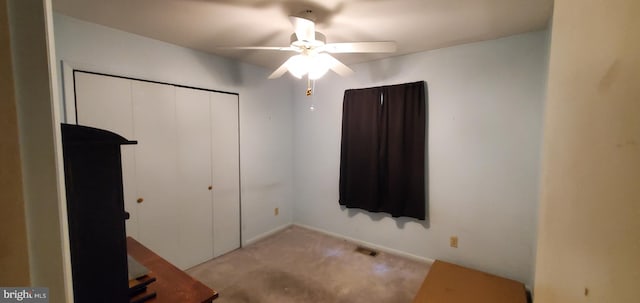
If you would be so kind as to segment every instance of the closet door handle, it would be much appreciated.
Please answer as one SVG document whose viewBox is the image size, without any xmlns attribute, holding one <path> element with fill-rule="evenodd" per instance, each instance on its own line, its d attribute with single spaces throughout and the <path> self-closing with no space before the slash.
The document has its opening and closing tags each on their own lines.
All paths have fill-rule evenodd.
<svg viewBox="0 0 640 303">
<path fill-rule="evenodd" d="M 141 203 L 145 200 L 142 198 L 138 198 L 137 201 L 137 203 Z"/>
<path fill-rule="evenodd" d="M 212 186 L 210 186 L 212 185 L 208 186 L 208 190 L 212 190 Z"/>
</svg>

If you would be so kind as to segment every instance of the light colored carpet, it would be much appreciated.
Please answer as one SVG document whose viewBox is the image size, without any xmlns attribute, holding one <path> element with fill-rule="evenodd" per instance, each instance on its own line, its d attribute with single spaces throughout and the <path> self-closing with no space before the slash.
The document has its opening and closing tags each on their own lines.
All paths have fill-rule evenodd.
<svg viewBox="0 0 640 303">
<path fill-rule="evenodd" d="M 324 303 L 356 303 L 360 302 L 397 303 L 411 302 L 429 269 L 429 264 L 383 253 L 373 257 L 355 252 L 356 245 L 347 241 L 296 226 L 291 226 L 283 231 L 250 245 L 197 266 L 186 272 L 220 293 L 216 303 L 278 303 L 301 302 Z"/>
</svg>

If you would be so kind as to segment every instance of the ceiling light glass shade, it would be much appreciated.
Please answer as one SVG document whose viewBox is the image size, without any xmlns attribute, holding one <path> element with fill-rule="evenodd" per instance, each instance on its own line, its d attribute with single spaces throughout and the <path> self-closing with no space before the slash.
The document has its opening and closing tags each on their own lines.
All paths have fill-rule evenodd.
<svg viewBox="0 0 640 303">
<path fill-rule="evenodd" d="M 304 75 L 308 74 L 310 79 L 315 80 L 320 78 L 327 73 L 330 67 L 331 63 L 329 54 L 324 54 L 312 55 L 314 56 L 301 54 L 293 56 L 287 61 L 286 65 L 287 69 L 294 77 L 299 78 L 303 77 Z"/>
<path fill-rule="evenodd" d="M 308 56 L 302 55 L 296 55 L 292 57 L 287 61 L 287 68 L 290 73 L 296 78 L 300 78 L 306 74 L 307 74 L 308 70 L 308 63 L 309 59 Z"/>
<path fill-rule="evenodd" d="M 329 69 L 330 63 L 329 59 L 327 54 L 321 53 L 309 59 L 309 68 L 308 70 L 309 74 L 309 78 L 313 80 L 318 79 L 325 75 Z"/>
</svg>

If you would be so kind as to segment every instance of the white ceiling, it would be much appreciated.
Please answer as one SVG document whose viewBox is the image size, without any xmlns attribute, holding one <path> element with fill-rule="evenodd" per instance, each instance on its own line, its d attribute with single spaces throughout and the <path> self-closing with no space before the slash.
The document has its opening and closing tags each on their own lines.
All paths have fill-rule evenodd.
<svg viewBox="0 0 640 303">
<path fill-rule="evenodd" d="M 287 17 L 311 9 L 316 19 L 317 30 L 325 34 L 328 42 L 385 41 L 397 41 L 398 51 L 393 54 L 336 54 L 335 56 L 346 64 L 350 64 L 477 41 L 492 39 L 545 28 L 552 14 L 553 0 L 323 0 L 79 0 L 52 0 L 54 11 L 80 19 L 167 42 L 271 68 L 279 66 L 292 53 L 275 51 L 233 50 L 219 48 L 226 46 L 288 46 L 292 28 Z"/>
</svg>

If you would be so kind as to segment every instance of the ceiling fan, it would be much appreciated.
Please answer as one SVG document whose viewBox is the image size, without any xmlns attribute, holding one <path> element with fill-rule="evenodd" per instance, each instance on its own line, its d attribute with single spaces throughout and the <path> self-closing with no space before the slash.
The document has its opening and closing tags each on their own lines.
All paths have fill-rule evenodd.
<svg viewBox="0 0 640 303">
<path fill-rule="evenodd" d="M 297 78 L 301 78 L 306 75 L 309 81 L 317 79 L 323 76 L 329 69 L 342 76 L 347 76 L 353 73 L 350 68 L 329 54 L 336 53 L 390 53 L 396 51 L 396 43 L 390 41 L 376 42 L 326 43 L 326 39 L 325 35 L 315 30 L 315 22 L 310 18 L 294 16 L 289 17 L 295 31 L 291 36 L 291 44 L 286 47 L 234 47 L 234 49 L 244 49 L 265 50 L 288 51 L 297 53 L 288 59 L 267 78 L 272 79 L 279 78 L 288 71 Z M 302 13 L 310 17 L 312 13 L 310 9 Z M 310 88 L 306 93 L 310 95 Z"/>
</svg>

